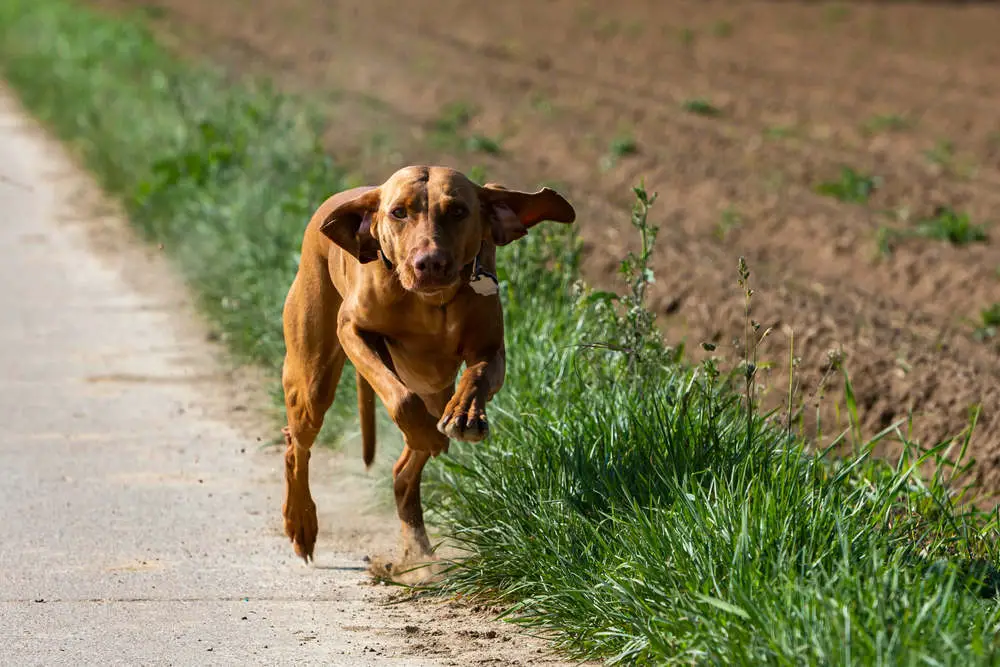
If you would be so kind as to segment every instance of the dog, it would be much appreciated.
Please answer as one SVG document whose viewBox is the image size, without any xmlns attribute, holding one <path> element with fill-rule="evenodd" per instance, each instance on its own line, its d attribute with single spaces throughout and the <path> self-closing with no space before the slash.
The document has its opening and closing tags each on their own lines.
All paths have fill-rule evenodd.
<svg viewBox="0 0 1000 667">
<path fill-rule="evenodd" d="M 496 279 L 496 249 L 525 236 L 531 228 L 542 221 L 575 222 L 575 210 L 565 198 L 548 187 L 529 194 L 491 183 L 480 187 L 458 171 L 442 166 L 407 166 L 395 172 L 382 185 L 357 187 L 332 195 L 315 211 L 304 233 L 299 266 L 283 306 L 283 329 L 286 351 L 281 373 L 286 407 L 284 527 L 297 555 L 308 563 L 313 556 L 318 529 L 316 507 L 310 493 L 308 467 L 311 449 L 334 397 L 346 358 L 355 368 L 364 464 L 370 467 L 375 455 L 375 398 L 376 394 L 403 436 L 405 446 L 393 469 L 393 487 L 401 528 L 402 562 L 413 564 L 435 560 L 424 524 L 420 492 L 422 470 L 429 459 L 447 451 L 451 439 L 476 443 L 489 434 L 486 405 L 503 386 L 506 363 L 502 309 Z"/>
</svg>

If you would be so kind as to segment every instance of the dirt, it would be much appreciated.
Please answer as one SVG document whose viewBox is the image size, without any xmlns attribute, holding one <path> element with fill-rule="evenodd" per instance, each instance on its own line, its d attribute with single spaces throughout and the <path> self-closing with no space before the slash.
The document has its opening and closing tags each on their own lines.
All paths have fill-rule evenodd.
<svg viewBox="0 0 1000 667">
<path fill-rule="evenodd" d="M 434 162 L 485 169 L 491 180 L 526 189 L 545 182 L 563 190 L 576 205 L 585 248 L 585 277 L 599 287 L 616 287 L 616 263 L 635 242 L 626 210 L 639 179 L 660 196 L 652 216 L 661 227 L 653 262 L 657 280 L 650 297 L 669 342 L 684 342 L 690 359 L 703 359 L 707 341 L 730 368 L 741 359 L 744 331 L 743 296 L 736 283 L 738 256 L 746 257 L 755 291 L 752 318 L 773 331 L 759 351 L 764 405 L 779 408 L 787 403 L 789 346 L 794 332 L 795 404 L 805 404 L 804 432 L 825 441 L 847 428 L 843 381 L 829 369 L 831 351 L 842 353 L 857 399 L 862 432 L 869 436 L 899 421 L 911 439 L 927 446 L 963 431 L 973 405 L 983 408 L 970 445 L 977 480 L 988 490 L 1000 489 L 1000 369 L 996 339 L 975 339 L 981 311 L 1000 298 L 1000 247 L 995 240 L 958 246 L 922 238 L 903 239 L 888 254 L 877 251 L 880 226 L 908 227 L 945 205 L 968 213 L 976 223 L 990 222 L 1000 198 L 1000 41 L 1000 10 L 976 3 L 854 4 L 624 0 L 620 3 L 433 0 L 412 7 L 386 0 L 268 0 L 250 6 L 241 1 L 145 0 L 136 3 L 166 42 L 186 55 L 211 58 L 235 74 L 267 74 L 285 88 L 325 102 L 329 120 L 326 142 L 334 155 L 367 182 L 377 182 L 403 163 Z M 866 207 L 816 194 L 818 182 L 838 179 L 842 165 L 877 175 L 882 183 Z M 449 103 L 472 109 L 471 120 L 458 134 L 499 138 L 500 154 L 471 151 L 434 128 Z M 718 113 L 706 116 L 684 108 L 691 100 L 707 100 Z M 93 0 L 106 8 L 121 9 L 118 0 Z"/>
<path fill-rule="evenodd" d="M 26 575 L 24 590 L 47 590 L 48 613 L 22 614 L 25 601 L 5 593 L 1 602 L 18 630 L 10 649 L 22 658 L 71 649 L 103 655 L 124 647 L 144 655 L 143 660 L 171 660 L 202 636 L 221 661 L 229 657 L 247 664 L 283 660 L 276 651 L 336 664 L 561 665 L 547 643 L 495 618 L 501 610 L 472 600 L 418 598 L 400 588 L 377 584 L 366 574 L 367 559 L 391 557 L 396 548 L 399 525 L 388 497 L 391 451 L 382 450 L 373 473 L 364 471 L 358 443 L 346 443 L 342 451 L 319 449 L 313 459 L 314 496 L 321 516 L 317 561 L 307 568 L 293 553 L 281 527 L 283 453 L 273 404 L 265 389 L 271 379 L 257 369 L 231 363 L 161 250 L 138 240 L 122 215 L 40 129 L 18 112 L 16 124 L 6 112 L 11 96 L 0 86 L 6 133 L 20 132 L 50 155 L 45 182 L 6 178 L 3 187 L 34 195 L 58 200 L 59 234 L 41 224 L 18 241 L 60 258 L 58 248 L 69 247 L 78 290 L 61 297 L 62 308 L 48 309 L 53 331 L 67 319 L 92 317 L 90 299 L 115 317 L 134 307 L 133 325 L 140 333 L 149 311 L 155 311 L 158 335 L 123 334 L 137 350 L 146 350 L 150 368 L 167 368 L 167 374 L 111 372 L 86 376 L 81 392 L 88 396 L 127 396 L 128 409 L 108 423 L 94 416 L 72 436 L 73 441 L 111 443 L 138 423 L 167 442 L 155 452 L 136 455 L 132 448 L 76 449 L 73 476 L 86 479 L 92 462 L 107 475 L 96 497 L 44 483 L 60 465 L 51 433 L 36 433 L 39 448 L 29 475 L 41 501 L 55 504 L 56 545 L 73 552 L 54 562 L 31 555 L 30 540 L 40 532 L 19 530 L 9 552 L 13 582 Z M 105 570 L 125 576 L 111 578 L 99 565 L 111 557 L 99 531 L 74 531 L 65 526 L 94 520 L 84 510 L 92 500 L 101 512 L 118 513 L 115 530 L 125 553 L 145 545 L 143 560 L 127 559 Z M 191 483 L 194 469 L 199 477 L 186 502 L 164 512 L 115 510 L 116 502 L 132 503 L 138 490 Z M 264 614 L 271 626 L 251 636 L 226 605 L 240 602 L 212 597 L 216 588 L 251 592 L 242 614 Z M 84 330 L 68 350 L 52 349 L 47 360 L 94 356 Z M 151 385 L 173 407 L 162 412 L 150 407 L 143 392 Z M 177 469 L 172 453 L 196 443 L 195 461 Z M 90 255 L 115 278 L 92 279 Z M 196 528 L 206 511 L 212 513 L 211 535 Z M 138 592 L 119 600 L 123 577 Z M 137 353 L 128 348 L 111 354 L 119 361 Z M 56 284 L 68 269 L 53 261 Z M 53 488 L 72 495 L 72 503 L 53 496 Z M 169 621 L 170 633 L 157 634 L 156 627 Z M 46 412 L 45 423 L 55 430 L 56 419 Z M 105 424 L 117 424 L 118 432 L 101 432 Z M 11 484 L 20 482 L 21 470 L 12 470 Z M 78 407 L 63 404 L 54 414 Z M 114 484 L 123 488 L 113 500 Z M 189 564 L 193 572 L 177 576 Z M 80 590 L 93 592 L 78 600 Z"/>
</svg>

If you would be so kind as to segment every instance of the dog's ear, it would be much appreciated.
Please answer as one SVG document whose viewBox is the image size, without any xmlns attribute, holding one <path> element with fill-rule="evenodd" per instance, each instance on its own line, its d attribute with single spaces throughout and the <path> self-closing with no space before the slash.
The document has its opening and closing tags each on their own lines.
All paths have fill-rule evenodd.
<svg viewBox="0 0 1000 667">
<path fill-rule="evenodd" d="M 485 216 L 490 223 L 490 230 L 495 245 L 506 245 L 526 235 L 531 227 L 545 220 L 567 223 L 575 222 L 575 211 L 568 201 L 552 189 L 545 188 L 533 193 L 511 190 L 496 184 L 488 183 L 480 188 L 480 198 Z"/>
<path fill-rule="evenodd" d="M 377 239 L 373 236 L 371 227 L 373 218 L 380 204 L 380 191 L 378 187 L 366 186 L 338 193 L 326 201 L 316 214 L 324 216 L 318 230 L 336 244 L 354 256 L 363 264 L 377 259 L 379 247 Z"/>
</svg>

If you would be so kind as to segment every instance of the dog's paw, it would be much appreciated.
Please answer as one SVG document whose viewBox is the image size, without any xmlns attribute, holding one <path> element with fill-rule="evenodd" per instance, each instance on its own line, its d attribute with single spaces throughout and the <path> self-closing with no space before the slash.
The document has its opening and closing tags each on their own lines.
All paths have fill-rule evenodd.
<svg viewBox="0 0 1000 667">
<path fill-rule="evenodd" d="M 307 493 L 304 497 L 299 497 L 299 494 L 288 494 L 282 508 L 285 533 L 292 542 L 296 554 L 308 563 L 312 558 L 318 532 L 318 522 L 315 503 Z"/>
<path fill-rule="evenodd" d="M 442 433 L 453 439 L 468 442 L 478 442 L 484 439 L 489 433 L 489 426 L 485 409 L 484 403 L 475 392 L 460 392 L 455 394 L 449 402 L 437 424 L 437 429 Z"/>
</svg>

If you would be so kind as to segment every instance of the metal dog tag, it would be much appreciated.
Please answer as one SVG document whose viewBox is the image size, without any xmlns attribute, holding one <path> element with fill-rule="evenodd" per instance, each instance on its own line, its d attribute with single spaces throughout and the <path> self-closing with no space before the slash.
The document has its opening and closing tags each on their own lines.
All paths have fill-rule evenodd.
<svg viewBox="0 0 1000 667">
<path fill-rule="evenodd" d="M 485 296 L 493 295 L 498 292 L 498 280 L 494 275 L 480 268 L 470 279 L 469 285 L 477 294 Z"/>
</svg>

